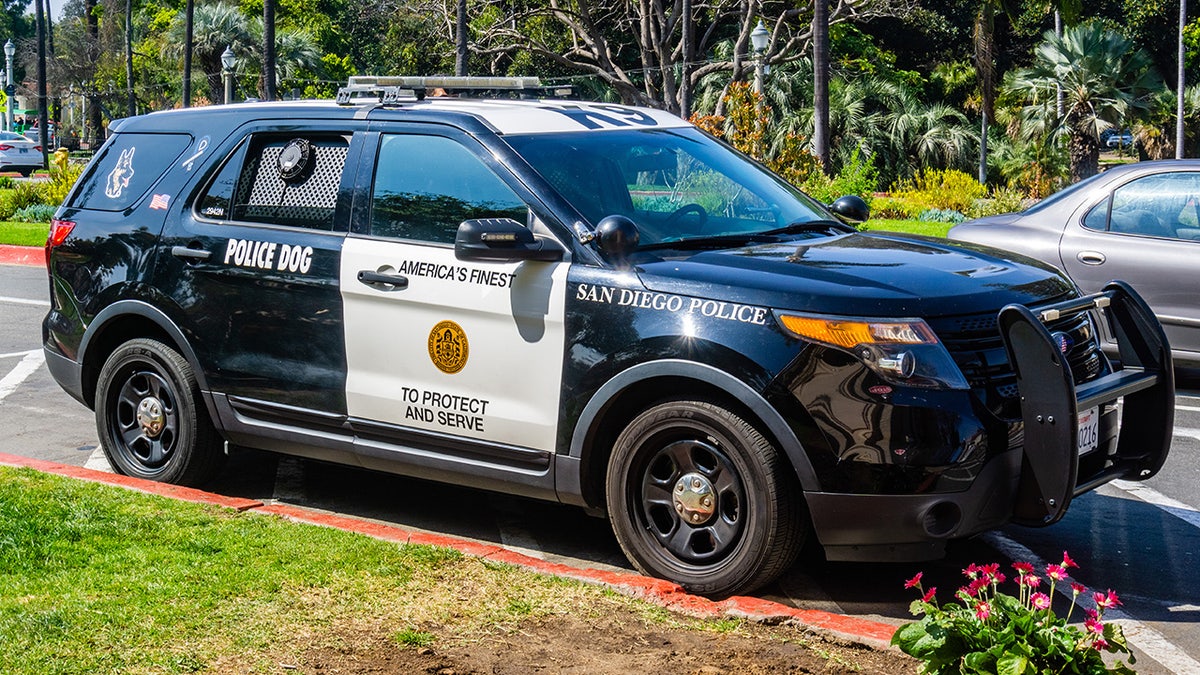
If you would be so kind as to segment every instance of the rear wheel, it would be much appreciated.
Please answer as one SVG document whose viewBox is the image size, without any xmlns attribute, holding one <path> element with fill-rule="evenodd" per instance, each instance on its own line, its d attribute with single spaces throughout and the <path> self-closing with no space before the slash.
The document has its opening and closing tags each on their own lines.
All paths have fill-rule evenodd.
<svg viewBox="0 0 1200 675">
<path fill-rule="evenodd" d="M 157 481 L 185 485 L 199 485 L 211 478 L 219 469 L 224 459 L 220 440 L 201 401 L 200 391 L 190 365 L 180 354 L 163 343 L 149 339 L 135 339 L 123 344 L 112 353 L 102 368 L 97 383 L 96 422 L 101 444 L 112 467 L 119 473 Z"/>
<path fill-rule="evenodd" d="M 702 401 L 668 401 L 652 407 L 635 418 L 616 441 L 607 471 L 607 506 L 612 527 L 624 552 L 643 573 L 675 581 L 691 592 L 717 596 L 748 592 L 773 580 L 794 562 L 803 542 L 806 522 L 801 494 L 787 464 L 773 445 L 749 423 L 722 407 Z"/>
</svg>

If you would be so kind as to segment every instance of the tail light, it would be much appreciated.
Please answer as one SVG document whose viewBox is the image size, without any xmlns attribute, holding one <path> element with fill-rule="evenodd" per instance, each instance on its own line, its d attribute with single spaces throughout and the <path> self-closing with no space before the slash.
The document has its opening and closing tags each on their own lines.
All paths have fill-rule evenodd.
<svg viewBox="0 0 1200 675">
<path fill-rule="evenodd" d="M 49 264 L 51 251 L 63 243 L 77 224 L 73 221 L 56 219 L 52 219 L 45 249 L 47 266 Z"/>
<path fill-rule="evenodd" d="M 8 151 L 13 149 L 13 146 L 8 144 L 0 144 L 0 151 Z"/>
<path fill-rule="evenodd" d="M 41 152 L 42 148 L 40 145 L 35 145 L 33 149 L 35 151 Z"/>
</svg>

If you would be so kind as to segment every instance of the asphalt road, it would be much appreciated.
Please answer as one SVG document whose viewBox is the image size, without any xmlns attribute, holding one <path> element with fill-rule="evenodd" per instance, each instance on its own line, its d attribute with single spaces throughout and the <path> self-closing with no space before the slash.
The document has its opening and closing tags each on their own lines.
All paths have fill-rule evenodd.
<svg viewBox="0 0 1200 675">
<path fill-rule="evenodd" d="M 895 623 L 908 620 L 913 591 L 903 589 L 904 580 L 923 570 L 926 587 L 939 586 L 943 600 L 964 581 L 960 571 L 970 563 L 1059 562 L 1065 549 L 1080 566 L 1073 576 L 1091 589 L 1116 589 L 1123 602 L 1120 619 L 1138 654 L 1137 672 L 1151 674 L 1200 674 L 1200 490 L 1200 373 L 1180 373 L 1173 452 L 1161 473 L 1145 483 L 1113 483 L 1074 501 L 1064 521 L 1043 530 L 1013 526 L 951 545 L 944 561 L 915 564 L 829 564 L 810 554 L 761 596 L 781 602 Z M 235 448 L 225 472 L 210 490 L 228 495 L 280 501 L 320 510 L 384 521 L 405 527 L 495 543 L 550 561 L 601 569 L 630 570 L 605 521 L 586 515 L 579 509 Z M 41 357 L 40 322 L 47 308 L 48 289 L 44 269 L 0 264 L 0 452 L 105 469 L 91 412 L 62 391 L 46 371 Z"/>
</svg>

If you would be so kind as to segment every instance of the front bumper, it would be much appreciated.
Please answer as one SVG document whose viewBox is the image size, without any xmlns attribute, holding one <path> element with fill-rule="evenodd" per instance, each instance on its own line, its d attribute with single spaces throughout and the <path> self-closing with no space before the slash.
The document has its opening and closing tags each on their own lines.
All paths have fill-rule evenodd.
<svg viewBox="0 0 1200 675">
<path fill-rule="evenodd" d="M 805 495 L 816 534 L 830 560 L 918 560 L 940 557 L 946 540 L 968 536 L 1011 522 L 1042 527 L 1061 520 L 1072 498 L 1115 479 L 1146 480 L 1160 469 L 1169 451 L 1174 414 L 1174 386 L 1170 348 L 1160 326 L 1142 299 L 1123 282 L 1113 282 L 1101 293 L 1039 308 L 1036 313 L 1021 305 L 1009 305 L 999 313 L 999 327 L 1020 389 L 1022 444 L 990 457 L 968 489 L 957 492 L 888 495 L 810 492 Z M 1122 369 L 1076 386 L 1066 360 L 1044 323 L 1072 313 L 1103 311 L 1111 332 L 1119 338 Z M 1082 458 L 1078 455 L 1078 413 L 1094 407 L 1100 411 L 1099 448 Z M 1122 422 L 1117 424 L 1118 402 Z"/>
</svg>

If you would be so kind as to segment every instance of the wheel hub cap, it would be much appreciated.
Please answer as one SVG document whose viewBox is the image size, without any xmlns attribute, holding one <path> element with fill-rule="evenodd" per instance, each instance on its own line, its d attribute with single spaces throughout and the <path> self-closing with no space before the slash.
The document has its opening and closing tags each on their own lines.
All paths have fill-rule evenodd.
<svg viewBox="0 0 1200 675">
<path fill-rule="evenodd" d="M 703 524 L 709 521 L 715 512 L 716 502 L 712 484 L 706 477 L 698 473 L 692 472 L 684 475 L 678 479 L 673 490 L 673 504 L 676 511 L 684 521 L 694 526 Z"/>
<path fill-rule="evenodd" d="M 150 396 L 141 400 L 138 406 L 136 415 L 138 423 L 148 437 L 155 438 L 161 433 L 165 425 L 165 417 L 163 405 L 157 398 Z"/>
</svg>

